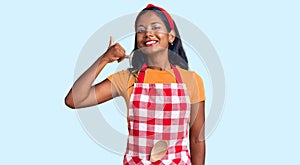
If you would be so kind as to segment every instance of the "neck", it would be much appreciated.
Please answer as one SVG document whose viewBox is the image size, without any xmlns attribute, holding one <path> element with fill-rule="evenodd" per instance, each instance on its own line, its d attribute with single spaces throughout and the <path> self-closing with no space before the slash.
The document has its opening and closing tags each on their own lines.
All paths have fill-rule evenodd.
<svg viewBox="0 0 300 165">
<path fill-rule="evenodd" d="M 150 68 L 161 70 L 166 70 L 171 69 L 170 63 L 168 59 L 168 49 L 164 50 L 166 51 L 160 51 L 147 56 L 147 66 Z"/>
</svg>

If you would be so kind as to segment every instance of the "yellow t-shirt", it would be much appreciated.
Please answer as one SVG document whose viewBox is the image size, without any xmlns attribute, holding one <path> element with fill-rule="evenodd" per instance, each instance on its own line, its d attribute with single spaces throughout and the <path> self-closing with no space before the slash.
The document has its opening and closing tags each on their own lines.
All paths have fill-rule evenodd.
<svg viewBox="0 0 300 165">
<path fill-rule="evenodd" d="M 205 100 L 205 95 L 203 81 L 201 77 L 196 73 L 195 72 L 186 70 L 176 66 L 181 76 L 183 83 L 185 83 L 191 103 L 191 104 L 203 101 Z M 131 74 L 129 70 L 123 70 L 109 76 L 108 78 L 114 86 L 116 89 L 118 94 L 124 98 L 128 108 L 131 92 L 132 94 L 133 85 L 137 80 L 137 74 L 133 75 L 134 74 Z M 163 71 L 147 68 L 145 74 L 144 83 L 176 83 L 176 81 L 174 73 L 172 69 Z"/>
</svg>

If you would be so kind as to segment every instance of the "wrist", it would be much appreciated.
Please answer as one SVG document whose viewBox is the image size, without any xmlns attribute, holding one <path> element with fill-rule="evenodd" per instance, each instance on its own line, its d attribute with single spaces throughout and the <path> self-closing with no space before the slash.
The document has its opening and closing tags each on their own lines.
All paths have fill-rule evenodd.
<svg viewBox="0 0 300 165">
<path fill-rule="evenodd" d="M 102 56 L 99 58 L 99 62 L 102 63 L 106 64 L 110 62 L 109 58 L 105 57 L 106 56 Z"/>
</svg>

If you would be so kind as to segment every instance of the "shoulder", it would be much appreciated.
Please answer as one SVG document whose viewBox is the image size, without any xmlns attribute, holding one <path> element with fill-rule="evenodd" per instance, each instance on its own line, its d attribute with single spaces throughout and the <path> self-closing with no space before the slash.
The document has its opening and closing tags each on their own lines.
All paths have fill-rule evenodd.
<svg viewBox="0 0 300 165">
<path fill-rule="evenodd" d="M 115 73 L 107 77 L 107 79 L 111 81 L 114 85 L 122 87 L 127 87 L 129 83 L 130 84 L 134 83 L 136 75 L 136 72 L 132 71 L 128 69 L 124 70 L 122 70 Z"/>
<path fill-rule="evenodd" d="M 186 84 L 188 88 L 197 89 L 201 88 L 200 89 L 204 88 L 204 85 L 202 77 L 195 72 L 193 71 L 183 69 L 179 67 L 177 67 L 182 77 L 182 82 Z"/>
<path fill-rule="evenodd" d="M 179 71 L 182 77 L 183 81 L 189 81 L 194 80 L 199 81 L 199 80 L 203 81 L 202 80 L 201 76 L 196 73 L 196 72 L 188 70 L 183 69 L 177 66 L 176 67 Z"/>
<path fill-rule="evenodd" d="M 122 70 L 112 74 L 108 77 L 109 80 L 118 79 L 126 79 L 130 78 L 131 75 L 132 77 L 132 71 L 131 71 L 128 69 L 124 70 Z"/>
<path fill-rule="evenodd" d="M 191 103 L 195 103 L 197 102 L 204 101 L 205 100 L 205 96 L 204 85 L 202 78 L 196 72 L 187 70 L 177 67 L 182 77 L 182 80 L 184 84 L 186 84 L 191 101 Z"/>
</svg>

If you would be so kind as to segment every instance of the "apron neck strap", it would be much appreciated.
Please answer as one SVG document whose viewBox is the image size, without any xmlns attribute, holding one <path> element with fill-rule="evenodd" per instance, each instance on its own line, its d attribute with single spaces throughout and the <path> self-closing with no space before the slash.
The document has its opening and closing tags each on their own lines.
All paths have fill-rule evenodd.
<svg viewBox="0 0 300 165">
<path fill-rule="evenodd" d="M 147 65 L 144 63 L 142 66 L 141 70 L 139 71 L 138 78 L 138 83 L 143 83 L 144 81 L 145 76 L 145 72 L 147 68 Z M 177 68 L 172 64 L 171 63 L 171 67 L 175 75 L 176 81 L 178 83 L 182 83 L 181 75 L 180 74 Z"/>
</svg>

